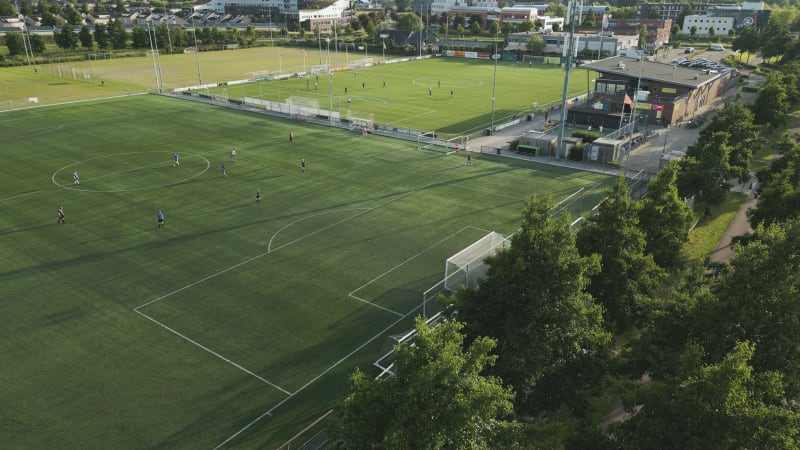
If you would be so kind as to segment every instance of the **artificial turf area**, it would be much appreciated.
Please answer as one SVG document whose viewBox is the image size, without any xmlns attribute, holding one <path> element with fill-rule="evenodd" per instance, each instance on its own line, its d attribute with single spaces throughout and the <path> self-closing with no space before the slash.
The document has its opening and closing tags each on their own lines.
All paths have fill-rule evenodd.
<svg viewBox="0 0 800 450">
<path fill-rule="evenodd" d="M 225 96 L 231 99 L 250 97 L 266 101 L 311 101 L 324 110 L 331 109 L 342 117 L 366 118 L 380 123 L 420 130 L 459 135 L 482 130 L 505 121 L 561 102 L 564 70 L 553 66 L 530 66 L 500 61 L 496 68 L 492 61 L 441 57 L 398 63 L 386 63 L 380 56 L 372 55 L 375 66 L 355 69 L 349 67 L 348 63 L 365 55 L 331 51 L 330 55 L 309 50 L 305 58 L 303 48 L 260 47 L 233 51 L 162 55 L 158 58 L 159 78 L 153 57 L 137 57 L 76 61 L 32 67 L 3 68 L 0 91 L 0 110 L 24 108 L 35 104 L 50 105 L 80 99 L 156 91 L 156 81 L 160 80 L 165 91 L 194 86 L 196 92 Z M 569 97 L 576 97 L 587 92 L 594 73 L 580 69 L 572 72 L 569 88 Z M 237 83 L 247 80 L 310 72 L 314 66 L 327 61 L 334 71 L 331 79 L 326 72 L 290 78 Z"/>
<path fill-rule="evenodd" d="M 570 207 L 572 214 L 589 209 L 601 200 L 610 178 L 600 175 L 480 155 L 467 167 L 464 157 L 417 150 L 414 143 L 298 123 L 253 113 L 152 95 L 0 113 L 4 152 L 0 152 L 0 300 L 2 369 L 0 373 L 0 448 L 32 448 L 276 448 L 325 411 L 347 392 L 347 377 L 357 365 L 368 371 L 387 335 L 410 328 L 425 290 L 442 279 L 445 259 L 491 231 L 510 234 L 517 228 L 526 197 L 546 193 L 558 201 L 585 187 Z M 160 208 L 166 215 L 165 227 L 158 229 L 155 215 Z M 57 225 L 56 208 L 63 205 L 66 223 Z M 172 152 L 180 153 L 180 167 L 173 167 Z M 77 171 L 82 183 L 73 185 L 72 174 Z M 229 157 L 232 146 L 238 151 L 234 162 Z"/>
</svg>

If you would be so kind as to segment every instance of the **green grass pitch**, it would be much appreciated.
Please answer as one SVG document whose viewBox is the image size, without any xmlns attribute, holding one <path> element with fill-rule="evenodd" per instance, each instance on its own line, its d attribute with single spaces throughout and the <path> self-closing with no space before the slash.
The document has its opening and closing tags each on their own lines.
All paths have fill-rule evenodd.
<svg viewBox="0 0 800 450">
<path fill-rule="evenodd" d="M 1 113 L 0 130 L 5 140 L 0 158 L 0 318 L 0 353 L 4 354 L 0 379 L 0 445 L 4 448 L 215 448 L 276 448 L 332 406 L 347 390 L 347 377 L 357 365 L 368 371 L 387 335 L 410 328 L 425 289 L 442 279 L 445 259 L 492 230 L 510 235 L 518 225 L 525 198 L 533 194 L 550 194 L 558 201 L 585 187 L 583 199 L 572 204 L 572 213 L 587 210 L 599 201 L 610 179 L 599 175 L 480 155 L 467 167 L 463 156 L 421 151 L 412 143 L 281 120 L 262 115 L 152 95 Z M 166 215 L 166 227 L 158 230 L 155 215 L 160 208 Z M 56 208 L 63 205 L 67 223 L 56 224 Z M 181 154 L 180 167 L 172 167 L 172 152 Z M 71 183 L 75 170 L 80 174 L 81 185 Z M 228 160 L 231 147 L 237 150 L 236 161 Z"/>
<path fill-rule="evenodd" d="M 502 62 L 497 65 L 496 80 L 493 62 L 441 57 L 409 62 L 383 64 L 354 71 L 347 68 L 349 63 L 365 55 L 337 52 L 331 48 L 331 66 L 344 69 L 334 73 L 330 87 L 327 74 L 311 75 L 310 80 L 295 78 L 279 81 L 224 85 L 217 88 L 204 88 L 199 91 L 236 98 L 250 97 L 283 102 L 292 96 L 316 101 L 323 110 L 331 107 L 343 117 L 373 118 L 377 122 L 408 128 L 458 135 L 489 128 L 492 121 L 492 97 L 495 96 L 494 113 L 495 125 L 541 106 L 560 103 L 563 85 L 563 69 L 550 66 L 528 66 Z M 45 106 L 83 98 L 98 98 L 155 90 L 156 80 L 153 57 L 131 57 L 116 59 L 89 60 L 40 66 L 35 73 L 30 67 L 4 68 L 0 91 L 0 109 L 17 109 L 31 105 L 31 98 Z M 308 72 L 316 64 L 327 61 L 327 54 L 308 49 L 306 58 L 301 48 L 261 47 L 241 50 L 160 56 L 161 80 L 166 91 L 181 87 L 223 83 L 269 75 Z M 583 70 L 574 70 L 570 79 L 569 96 L 585 94 L 594 75 Z M 380 55 L 370 55 L 375 62 L 382 62 Z"/>
</svg>

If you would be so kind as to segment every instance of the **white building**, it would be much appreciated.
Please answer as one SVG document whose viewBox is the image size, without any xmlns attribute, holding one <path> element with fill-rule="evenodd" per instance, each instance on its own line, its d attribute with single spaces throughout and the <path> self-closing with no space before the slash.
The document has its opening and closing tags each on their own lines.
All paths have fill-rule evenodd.
<svg viewBox="0 0 800 450">
<path fill-rule="evenodd" d="M 430 10 L 431 14 L 441 14 L 453 9 L 462 9 L 465 7 L 476 8 L 485 10 L 489 10 L 497 8 L 497 1 L 481 0 L 470 1 L 458 0 L 432 0 L 430 3 Z"/>
<path fill-rule="evenodd" d="M 696 27 L 696 35 L 708 35 L 711 28 L 714 28 L 714 35 L 727 35 L 729 31 L 734 27 L 734 17 L 719 17 L 704 15 L 687 15 L 684 19 L 684 23 L 681 32 L 690 35 L 692 27 Z"/>
</svg>

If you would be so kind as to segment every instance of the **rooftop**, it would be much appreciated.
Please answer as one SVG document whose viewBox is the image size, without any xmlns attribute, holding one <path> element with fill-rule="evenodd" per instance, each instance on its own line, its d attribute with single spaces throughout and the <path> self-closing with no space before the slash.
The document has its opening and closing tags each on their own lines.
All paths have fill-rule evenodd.
<svg viewBox="0 0 800 450">
<path fill-rule="evenodd" d="M 703 70 L 685 67 L 675 64 L 670 64 L 645 60 L 640 61 L 636 59 L 622 56 L 616 56 L 581 65 L 580 67 L 606 74 L 618 74 L 627 77 L 641 77 L 642 79 L 683 86 L 695 89 L 719 78 L 725 74 L 719 73 L 707 73 Z"/>
</svg>

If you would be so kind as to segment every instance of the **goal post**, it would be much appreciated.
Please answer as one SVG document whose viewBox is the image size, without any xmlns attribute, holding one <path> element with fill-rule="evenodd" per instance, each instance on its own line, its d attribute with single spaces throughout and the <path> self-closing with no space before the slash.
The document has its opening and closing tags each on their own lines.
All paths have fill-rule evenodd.
<svg viewBox="0 0 800 450">
<path fill-rule="evenodd" d="M 466 136 L 458 136 L 447 138 L 443 138 L 435 131 L 421 131 L 417 136 L 417 150 L 423 150 L 434 151 L 440 153 L 444 153 L 448 155 L 462 150 L 466 150 L 468 141 Z"/>
<path fill-rule="evenodd" d="M 462 286 L 473 288 L 477 287 L 480 280 L 484 278 L 488 269 L 485 260 L 488 256 L 494 255 L 497 251 L 510 245 L 510 241 L 500 233 L 490 232 L 485 236 L 447 259 L 445 268 L 444 289 L 448 291 L 454 292 Z"/>
</svg>

